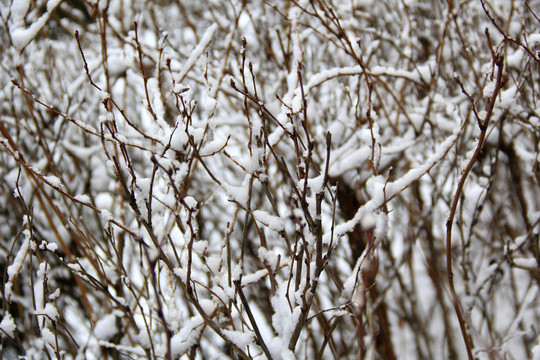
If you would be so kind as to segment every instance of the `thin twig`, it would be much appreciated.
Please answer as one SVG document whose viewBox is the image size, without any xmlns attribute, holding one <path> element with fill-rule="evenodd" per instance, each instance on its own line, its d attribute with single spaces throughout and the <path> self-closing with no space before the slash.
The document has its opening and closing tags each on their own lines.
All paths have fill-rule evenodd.
<svg viewBox="0 0 540 360">
<path fill-rule="evenodd" d="M 480 127 L 480 134 L 475 152 L 464 170 L 458 183 L 456 191 L 454 195 L 450 213 L 446 225 L 446 249 L 447 271 L 452 301 L 454 306 L 466 348 L 469 360 L 474 360 L 472 352 L 471 344 L 462 312 L 462 308 L 455 289 L 454 280 L 454 276 L 452 266 L 452 226 L 459 199 L 460 199 L 464 184 L 468 175 L 481 153 L 485 139 L 488 125 L 491 118 L 497 97 L 501 87 L 502 82 L 503 60 L 502 56 L 497 55 L 494 61 L 497 68 L 497 73 L 495 89 L 488 105 L 487 113 L 483 122 Z"/>
</svg>

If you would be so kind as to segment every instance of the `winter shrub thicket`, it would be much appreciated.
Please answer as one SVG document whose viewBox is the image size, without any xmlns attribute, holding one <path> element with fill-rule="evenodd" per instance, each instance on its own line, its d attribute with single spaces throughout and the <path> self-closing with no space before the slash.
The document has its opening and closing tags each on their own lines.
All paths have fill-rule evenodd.
<svg viewBox="0 0 540 360">
<path fill-rule="evenodd" d="M 540 2 L 535 0 L 409 1 L 405 0 L 285 1 L 2 0 L 0 8 L 0 265 L 2 281 L 0 357 L 34 359 L 378 359 L 540 359 L 539 335 L 540 227 L 539 155 L 540 137 Z"/>
</svg>

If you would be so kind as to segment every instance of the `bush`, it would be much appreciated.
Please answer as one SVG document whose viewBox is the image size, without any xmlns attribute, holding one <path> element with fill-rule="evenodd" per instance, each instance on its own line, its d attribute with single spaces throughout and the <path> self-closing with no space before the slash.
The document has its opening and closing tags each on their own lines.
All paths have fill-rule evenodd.
<svg viewBox="0 0 540 360">
<path fill-rule="evenodd" d="M 0 34 L 1 100 L 0 136 L 0 265 L 3 275 L 1 355 L 7 358 L 88 359 L 268 358 L 277 359 L 444 359 L 524 359 L 538 353 L 540 309 L 537 300 L 540 277 L 539 100 L 540 33 L 536 1 L 325 1 L 210 1 L 206 2 L 91 0 L 2 0 Z"/>
</svg>

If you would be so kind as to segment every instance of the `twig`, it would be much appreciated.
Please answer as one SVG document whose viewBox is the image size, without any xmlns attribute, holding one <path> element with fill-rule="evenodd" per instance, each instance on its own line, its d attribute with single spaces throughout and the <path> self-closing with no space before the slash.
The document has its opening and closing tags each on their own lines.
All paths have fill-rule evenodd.
<svg viewBox="0 0 540 360">
<path fill-rule="evenodd" d="M 261 347 L 267 358 L 267 359 L 272 360 L 273 358 L 270 353 L 263 339 L 257 324 L 256 320 L 253 315 L 250 308 L 249 303 L 246 298 L 243 292 L 240 280 L 235 280 L 234 283 L 236 289 L 240 297 L 240 299 L 244 307 L 252 325 L 259 345 Z"/>
<path fill-rule="evenodd" d="M 497 69 L 497 73 L 495 89 L 487 107 L 487 113 L 480 127 L 480 134 L 475 152 L 464 170 L 458 183 L 456 191 L 454 195 L 450 213 L 446 225 L 446 257 L 448 278 L 452 300 L 457 317 L 465 344 L 469 360 L 473 360 L 474 358 L 469 337 L 467 333 L 465 321 L 462 312 L 461 304 L 456 292 L 454 282 L 454 276 L 452 268 L 452 226 L 458 202 L 462 193 L 463 187 L 468 175 L 481 153 L 485 139 L 488 125 L 492 115 L 496 100 L 502 84 L 503 58 L 500 54 L 497 54 L 494 60 Z"/>
</svg>

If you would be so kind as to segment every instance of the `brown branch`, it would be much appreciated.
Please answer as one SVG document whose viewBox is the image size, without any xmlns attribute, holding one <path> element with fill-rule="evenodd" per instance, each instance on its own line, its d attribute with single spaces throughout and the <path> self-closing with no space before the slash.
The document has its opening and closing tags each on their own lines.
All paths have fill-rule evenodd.
<svg viewBox="0 0 540 360">
<path fill-rule="evenodd" d="M 463 188 L 465 182 L 470 171 L 481 154 L 487 131 L 487 128 L 492 115 L 496 100 L 502 84 L 503 58 L 499 53 L 494 60 L 497 69 L 497 73 L 495 89 L 492 96 L 489 100 L 487 109 L 487 113 L 480 127 L 481 131 L 476 149 L 471 159 L 463 171 L 454 196 L 449 216 L 446 225 L 446 257 L 448 278 L 452 300 L 466 348 L 469 360 L 474 360 L 471 345 L 471 341 L 467 333 L 465 321 L 462 312 L 462 308 L 455 289 L 454 280 L 454 276 L 452 266 L 452 227 L 455 214 L 457 207 Z"/>
</svg>

